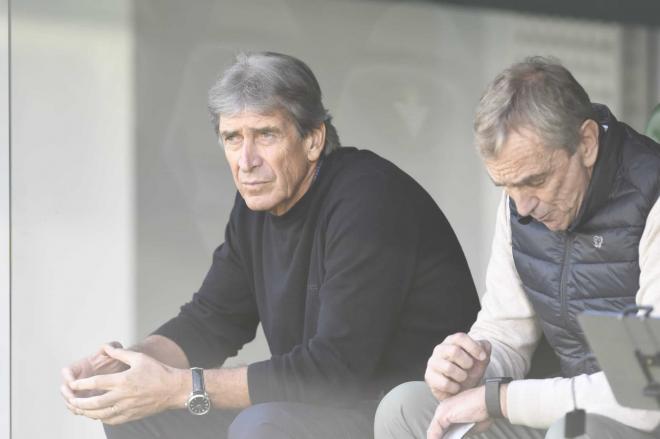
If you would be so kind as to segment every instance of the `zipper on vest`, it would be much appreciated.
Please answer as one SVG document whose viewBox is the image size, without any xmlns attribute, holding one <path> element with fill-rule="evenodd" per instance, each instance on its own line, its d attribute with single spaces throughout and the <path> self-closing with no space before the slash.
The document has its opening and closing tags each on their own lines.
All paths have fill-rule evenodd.
<svg viewBox="0 0 660 439">
<path fill-rule="evenodd" d="M 566 289 L 566 284 L 567 272 L 570 265 L 567 260 L 568 259 L 573 242 L 573 236 L 567 232 L 566 237 L 564 253 L 562 264 L 562 267 L 560 283 L 560 317 L 564 322 L 565 326 L 567 324 L 568 316 L 567 304 Z"/>
</svg>

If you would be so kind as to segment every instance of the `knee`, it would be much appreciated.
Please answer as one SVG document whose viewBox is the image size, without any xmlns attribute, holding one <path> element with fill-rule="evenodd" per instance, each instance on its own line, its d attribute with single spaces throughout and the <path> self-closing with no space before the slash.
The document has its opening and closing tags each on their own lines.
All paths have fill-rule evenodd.
<svg viewBox="0 0 660 439">
<path fill-rule="evenodd" d="M 420 386 L 425 384 L 421 382 L 407 382 L 399 385 L 391 390 L 380 402 L 376 414 L 376 422 L 387 422 L 394 419 L 406 418 L 405 413 L 412 411 L 412 407 L 419 398 L 418 394 Z"/>
<path fill-rule="evenodd" d="M 600 415 L 588 413 L 587 412 L 585 420 L 585 438 L 598 438 L 607 437 L 609 429 L 608 424 L 612 422 L 610 419 Z M 553 423 L 546 433 L 545 439 L 565 439 L 565 415 Z"/>
<path fill-rule="evenodd" d="M 565 417 L 561 417 L 550 426 L 545 435 L 545 439 L 564 439 L 565 437 L 564 431 Z"/>
<path fill-rule="evenodd" d="M 125 437 L 126 437 L 121 431 L 121 426 L 112 426 L 104 424 L 102 424 L 105 434 L 107 439 L 121 439 Z"/>
<path fill-rule="evenodd" d="M 396 438 L 408 436 L 417 437 L 421 428 L 424 432 L 430 419 L 427 413 L 433 413 L 437 403 L 424 382 L 409 382 L 400 385 L 391 390 L 381 401 L 376 412 L 374 429 L 376 439 L 393 437 Z"/>
<path fill-rule="evenodd" d="M 124 424 L 112 425 L 102 424 L 107 439 L 128 439 L 133 438 L 146 439 L 150 438 L 144 433 L 145 432 L 135 428 L 136 422 Z"/>
<path fill-rule="evenodd" d="M 293 437 L 286 433 L 285 426 L 281 425 L 283 418 L 282 414 L 278 408 L 273 404 L 269 403 L 265 403 L 250 407 L 242 411 L 233 421 L 229 427 L 228 432 L 228 439 L 290 439 Z"/>
</svg>

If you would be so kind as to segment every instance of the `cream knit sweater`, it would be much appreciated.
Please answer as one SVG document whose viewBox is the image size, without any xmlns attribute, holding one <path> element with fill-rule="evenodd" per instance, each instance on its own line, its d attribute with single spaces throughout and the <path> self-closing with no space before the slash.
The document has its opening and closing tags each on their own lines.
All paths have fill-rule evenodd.
<svg viewBox="0 0 660 439">
<path fill-rule="evenodd" d="M 508 386 L 507 401 L 508 418 L 512 423 L 538 428 L 547 428 L 555 421 L 573 409 L 570 379 L 558 378 L 535 380 L 522 379 L 528 371 L 533 353 L 542 332 L 533 309 L 525 294 L 513 261 L 508 198 L 503 196 L 498 209 L 491 255 L 486 276 L 486 291 L 481 302 L 482 308 L 469 334 L 476 339 L 486 339 L 492 343 L 493 349 L 486 376 L 512 376 L 515 380 Z M 575 377 L 575 388 L 578 407 L 586 409 L 590 413 L 600 414 L 641 430 L 650 431 L 660 423 L 660 411 L 648 411 L 625 408 L 617 404 L 603 372 L 585 374 Z M 637 304 L 654 305 L 656 314 L 660 313 L 660 200 L 655 203 L 650 213 L 639 245 L 640 287 L 636 295 Z"/>
</svg>

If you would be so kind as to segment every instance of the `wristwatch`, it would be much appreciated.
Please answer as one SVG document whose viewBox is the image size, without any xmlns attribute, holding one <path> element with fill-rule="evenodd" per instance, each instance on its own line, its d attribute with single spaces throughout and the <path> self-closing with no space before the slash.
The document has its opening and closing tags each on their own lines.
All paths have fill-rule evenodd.
<svg viewBox="0 0 660 439">
<path fill-rule="evenodd" d="M 500 390 L 501 384 L 505 384 L 512 381 L 512 377 L 498 377 L 496 378 L 490 378 L 485 380 L 485 395 L 486 407 L 489 417 L 495 419 L 504 417 L 501 409 L 500 396 Z"/>
<path fill-rule="evenodd" d="M 188 398 L 186 405 L 191 414 L 198 415 L 204 415 L 210 411 L 211 405 L 208 395 L 205 390 L 204 383 L 203 369 L 196 367 L 191 368 L 192 378 L 192 391 Z"/>
</svg>

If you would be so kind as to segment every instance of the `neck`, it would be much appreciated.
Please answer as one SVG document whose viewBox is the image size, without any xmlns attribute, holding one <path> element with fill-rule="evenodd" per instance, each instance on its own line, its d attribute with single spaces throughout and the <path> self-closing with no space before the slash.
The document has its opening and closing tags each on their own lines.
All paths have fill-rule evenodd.
<svg viewBox="0 0 660 439">
<path fill-rule="evenodd" d="M 298 186 L 295 190 L 295 196 L 291 198 L 291 201 L 286 206 L 282 206 L 269 212 L 275 216 L 282 216 L 290 210 L 298 203 L 311 187 L 315 179 L 316 175 L 318 161 L 316 162 L 312 162 L 308 168 Z"/>
</svg>

